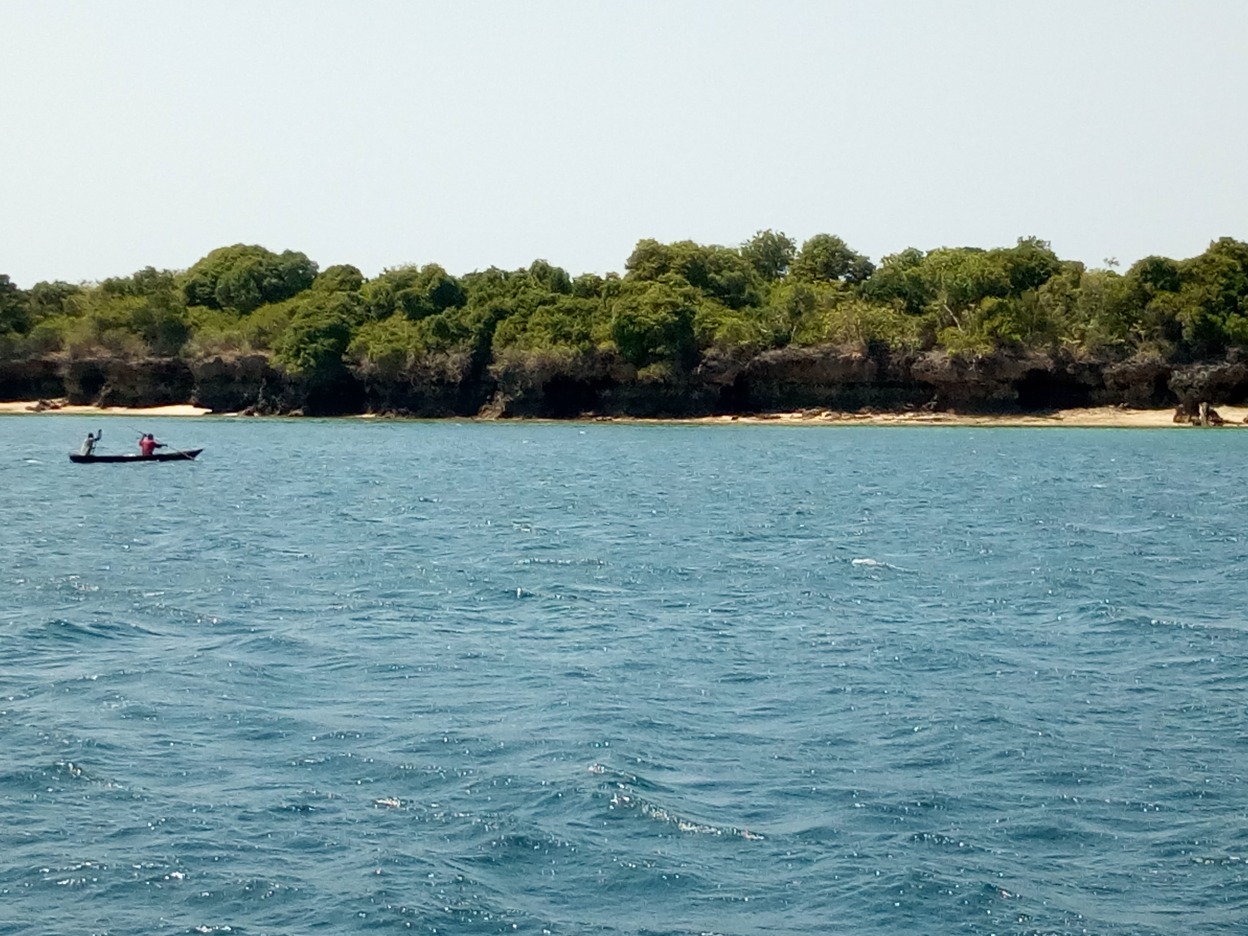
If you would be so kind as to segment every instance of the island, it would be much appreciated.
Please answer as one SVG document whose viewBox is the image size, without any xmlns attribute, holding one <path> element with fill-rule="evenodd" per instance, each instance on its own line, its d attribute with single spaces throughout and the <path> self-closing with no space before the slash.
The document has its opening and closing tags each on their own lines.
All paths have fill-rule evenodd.
<svg viewBox="0 0 1248 936">
<path fill-rule="evenodd" d="M 819 234 L 801 243 L 770 229 L 735 247 L 641 240 L 619 274 L 574 276 L 542 259 L 518 270 L 486 269 L 455 276 L 436 264 L 391 268 L 370 279 L 346 263 L 323 268 L 302 253 L 240 244 L 216 249 L 183 271 L 148 269 L 96 283 L 40 282 L 26 288 L 0 277 L 0 411 L 174 407 L 176 412 L 478 418 L 779 420 L 818 423 L 863 421 L 918 423 L 995 418 L 1041 424 L 1146 412 L 1149 424 L 1242 425 L 1248 383 L 1248 243 L 1221 237 L 1195 258 L 1145 257 L 1125 271 L 1060 259 L 1044 240 L 1022 237 L 1011 247 L 908 248 L 874 263 L 834 235 Z"/>
</svg>

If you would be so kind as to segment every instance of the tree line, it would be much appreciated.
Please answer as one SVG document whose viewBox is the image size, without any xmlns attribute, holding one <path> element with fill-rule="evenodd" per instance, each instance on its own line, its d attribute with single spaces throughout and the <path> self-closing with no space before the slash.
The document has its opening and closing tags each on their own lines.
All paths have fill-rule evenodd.
<svg viewBox="0 0 1248 936">
<path fill-rule="evenodd" d="M 668 380 L 693 370 L 708 354 L 745 356 L 776 348 L 830 344 L 910 354 L 939 348 L 959 355 L 1026 349 L 1100 356 L 1154 355 L 1171 362 L 1210 359 L 1248 346 L 1248 243 L 1222 237 L 1193 259 L 1147 257 L 1123 272 L 1060 259 L 1046 241 L 1026 236 L 1010 247 L 907 249 L 874 263 L 834 235 L 819 234 L 800 244 L 783 233 L 765 229 L 736 247 L 641 240 L 627 260 L 624 275 L 574 275 L 541 259 L 518 270 L 486 269 L 455 277 L 435 263 L 394 267 L 371 279 L 349 264 L 321 268 L 304 253 L 243 244 L 216 248 L 185 271 L 147 269 L 95 283 L 40 282 L 24 290 L 0 273 L 0 356 L 13 360 L 45 356 L 202 359 L 260 352 L 288 374 L 311 381 L 332 381 L 346 373 L 388 379 L 459 379 L 487 368 L 496 376 L 585 372 L 608 361 L 642 380 Z"/>
</svg>

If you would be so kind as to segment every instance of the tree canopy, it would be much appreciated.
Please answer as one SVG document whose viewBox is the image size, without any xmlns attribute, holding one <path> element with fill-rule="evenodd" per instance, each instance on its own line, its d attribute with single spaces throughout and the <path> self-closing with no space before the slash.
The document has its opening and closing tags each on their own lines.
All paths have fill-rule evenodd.
<svg viewBox="0 0 1248 936">
<path fill-rule="evenodd" d="M 1213 241 L 1201 255 L 1186 259 L 1147 256 L 1122 273 L 1061 259 L 1041 238 L 1022 237 L 1012 246 L 905 248 L 874 263 L 835 234 L 819 233 L 798 244 L 785 233 L 766 228 L 735 247 L 641 239 L 625 262 L 623 275 L 575 275 L 543 258 L 515 271 L 492 267 L 456 276 L 437 263 L 392 267 L 371 278 L 347 263 L 321 269 L 302 252 L 239 244 L 217 248 L 183 271 L 146 268 L 95 283 L 40 282 L 23 289 L 0 273 L 0 353 L 13 359 L 47 354 L 198 357 L 239 353 L 263 353 L 289 373 L 330 381 L 348 369 L 394 376 L 436 366 L 482 370 L 505 358 L 511 365 L 528 354 L 549 361 L 614 362 L 639 374 L 690 371 L 708 353 L 751 353 L 793 345 L 832 344 L 975 353 L 1001 348 L 1076 349 L 1192 360 L 1248 348 L 1248 244 L 1228 237 Z"/>
</svg>

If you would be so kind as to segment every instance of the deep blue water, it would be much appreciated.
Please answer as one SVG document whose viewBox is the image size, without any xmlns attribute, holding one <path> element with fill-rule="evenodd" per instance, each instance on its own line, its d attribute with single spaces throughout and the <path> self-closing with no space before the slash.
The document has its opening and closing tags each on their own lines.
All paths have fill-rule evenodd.
<svg viewBox="0 0 1248 936">
<path fill-rule="evenodd" d="M 161 420 L 150 428 L 175 446 L 207 448 L 196 464 L 72 466 L 65 457 L 90 427 L 104 426 L 103 451 L 130 445 L 129 419 L 0 417 L 0 934 L 258 933 L 785 934 L 1230 934 L 1248 929 L 1247 431 L 674 426 Z"/>
</svg>

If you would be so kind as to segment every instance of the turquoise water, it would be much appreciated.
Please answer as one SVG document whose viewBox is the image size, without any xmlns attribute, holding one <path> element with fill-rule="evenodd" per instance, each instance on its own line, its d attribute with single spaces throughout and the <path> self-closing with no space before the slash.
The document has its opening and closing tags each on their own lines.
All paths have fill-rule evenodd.
<svg viewBox="0 0 1248 936">
<path fill-rule="evenodd" d="M 175 446 L 206 448 L 198 463 L 75 467 L 64 457 L 92 427 L 104 425 L 103 452 L 130 445 L 122 420 L 36 416 L 0 418 L 0 933 L 172 933 L 887 934 L 1240 934 L 1248 924 L 1248 626 L 1245 603 L 1248 432 L 166 420 L 150 428 Z"/>
</svg>

